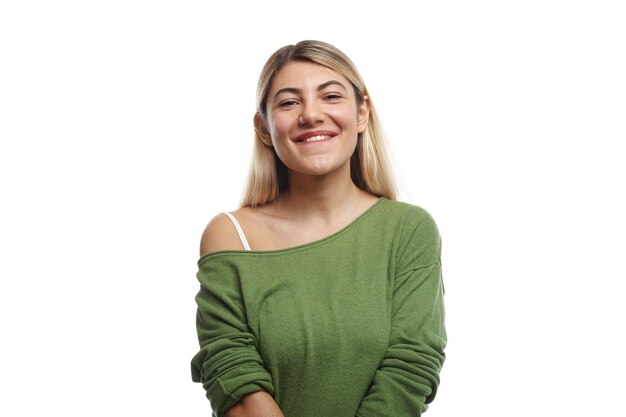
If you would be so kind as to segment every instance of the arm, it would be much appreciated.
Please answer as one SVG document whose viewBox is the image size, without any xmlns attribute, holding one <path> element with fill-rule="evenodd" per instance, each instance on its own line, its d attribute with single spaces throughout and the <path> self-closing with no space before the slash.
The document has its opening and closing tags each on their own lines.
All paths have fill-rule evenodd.
<svg viewBox="0 0 626 417">
<path fill-rule="evenodd" d="M 271 395 L 264 391 L 258 391 L 244 396 L 241 401 L 236 404 L 225 413 L 223 417 L 284 417 L 284 415 Z"/>
<path fill-rule="evenodd" d="M 441 276 L 440 245 L 438 232 L 430 217 L 425 217 L 400 246 L 402 252 L 394 282 L 392 297 L 391 326 L 390 342 L 382 361 L 356 414 L 357 417 L 376 417 L 383 415 L 398 417 L 418 416 L 427 409 L 427 404 L 434 399 L 439 382 L 439 374 L 445 358 L 444 350 L 447 338 L 444 323 L 443 285 Z"/>
<path fill-rule="evenodd" d="M 282 414 L 258 414 L 263 409 L 256 410 L 257 406 L 270 403 L 267 397 L 276 405 L 271 395 L 274 391 L 271 375 L 266 369 L 257 348 L 256 338 L 249 328 L 239 283 L 239 276 L 236 266 L 226 258 L 216 255 L 201 259 L 197 276 L 201 286 L 196 298 L 197 306 L 197 318 L 196 323 L 200 350 L 192 360 L 192 377 L 194 381 L 202 383 L 212 407 L 214 417 L 282 417 Z M 222 238 L 223 233 L 234 233 L 234 229 L 226 227 L 229 220 L 222 216 L 218 216 L 209 225 L 205 231 L 201 245 L 203 252 L 209 247 L 211 252 L 235 248 L 227 246 L 239 242 Z M 249 395 L 258 391 L 265 395 Z"/>
</svg>

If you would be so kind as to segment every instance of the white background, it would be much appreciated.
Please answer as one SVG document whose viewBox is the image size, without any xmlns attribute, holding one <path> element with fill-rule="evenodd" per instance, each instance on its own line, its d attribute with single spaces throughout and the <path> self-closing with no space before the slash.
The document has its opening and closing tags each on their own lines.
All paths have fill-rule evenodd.
<svg viewBox="0 0 626 417">
<path fill-rule="evenodd" d="M 625 361 L 624 322 L 625 239 L 624 156 L 626 101 L 626 15 L 616 1 L 464 1 L 408 2 L 240 2 L 126 1 L 5 1 L 0 7 L 0 228 L 1 415 L 6 416 L 207 416 L 210 408 L 200 385 L 191 383 L 189 362 L 197 349 L 195 326 L 196 263 L 200 235 L 207 221 L 220 211 L 237 209 L 249 163 L 256 82 L 263 63 L 276 48 L 305 39 L 322 39 L 344 50 L 359 67 L 384 124 L 405 201 L 425 207 L 437 219 L 443 239 L 449 349 L 438 396 L 427 413 L 430 417 L 473 416 L 624 416 Z"/>
</svg>

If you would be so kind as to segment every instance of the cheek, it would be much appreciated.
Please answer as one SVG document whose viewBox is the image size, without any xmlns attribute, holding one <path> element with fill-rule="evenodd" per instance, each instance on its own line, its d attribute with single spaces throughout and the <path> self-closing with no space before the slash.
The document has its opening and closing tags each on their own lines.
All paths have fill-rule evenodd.
<svg viewBox="0 0 626 417">
<path fill-rule="evenodd" d="M 281 115 L 273 118 L 271 124 L 272 132 L 272 137 L 278 139 L 289 136 L 289 133 L 293 124 L 292 118 L 285 115 Z"/>
<path fill-rule="evenodd" d="M 351 129 L 355 130 L 358 128 L 357 123 L 358 119 L 358 115 L 355 109 L 339 108 L 335 110 L 328 112 L 328 115 L 332 117 L 334 121 L 338 124 L 344 129 Z"/>
</svg>

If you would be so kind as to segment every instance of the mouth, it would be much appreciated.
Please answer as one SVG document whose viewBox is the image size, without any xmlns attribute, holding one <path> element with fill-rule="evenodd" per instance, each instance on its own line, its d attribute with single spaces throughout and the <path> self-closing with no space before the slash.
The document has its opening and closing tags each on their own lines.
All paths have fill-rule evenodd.
<svg viewBox="0 0 626 417">
<path fill-rule="evenodd" d="M 336 133 L 328 131 L 318 131 L 314 132 L 308 132 L 298 136 L 292 140 L 298 143 L 309 143 L 325 141 L 330 139 L 337 135 Z"/>
</svg>

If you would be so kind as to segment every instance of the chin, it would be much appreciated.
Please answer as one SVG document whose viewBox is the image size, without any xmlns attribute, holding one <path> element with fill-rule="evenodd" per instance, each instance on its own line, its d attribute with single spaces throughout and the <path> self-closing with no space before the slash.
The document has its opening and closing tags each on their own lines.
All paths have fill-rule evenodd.
<svg viewBox="0 0 626 417">
<path fill-rule="evenodd" d="M 311 168 L 302 173 L 305 173 L 310 175 L 321 176 L 326 175 L 340 170 L 342 166 L 316 166 L 318 167 Z"/>
<path fill-rule="evenodd" d="M 306 175 L 321 176 L 345 169 L 346 169 L 349 176 L 349 159 L 345 161 L 327 160 L 307 161 L 296 165 L 290 169 L 296 173 Z"/>
</svg>

